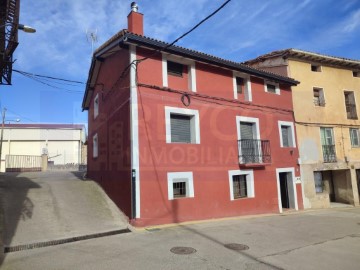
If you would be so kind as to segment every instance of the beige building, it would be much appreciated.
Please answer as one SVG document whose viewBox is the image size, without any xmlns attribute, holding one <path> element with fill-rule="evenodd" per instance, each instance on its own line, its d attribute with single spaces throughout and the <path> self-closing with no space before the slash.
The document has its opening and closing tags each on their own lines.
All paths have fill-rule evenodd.
<svg viewBox="0 0 360 270">
<path fill-rule="evenodd" d="M 354 205 L 359 205 L 360 182 L 360 136 L 359 132 L 360 126 L 360 61 L 329 56 L 293 49 L 287 49 L 270 53 L 246 62 L 248 65 L 293 78 L 301 82 L 292 91 L 296 124 L 297 137 L 300 153 L 299 165 L 300 165 L 305 208 L 329 208 L 332 202 L 344 203 Z"/>
<path fill-rule="evenodd" d="M 39 161 L 40 156 L 44 154 L 48 156 L 49 165 L 76 165 L 83 164 L 85 155 L 83 146 L 85 141 L 85 129 L 84 125 L 63 124 L 5 124 L 3 132 L 3 138 L 1 156 L 1 172 L 4 172 L 6 168 L 10 168 L 25 166 L 39 166 L 32 163 Z"/>
</svg>

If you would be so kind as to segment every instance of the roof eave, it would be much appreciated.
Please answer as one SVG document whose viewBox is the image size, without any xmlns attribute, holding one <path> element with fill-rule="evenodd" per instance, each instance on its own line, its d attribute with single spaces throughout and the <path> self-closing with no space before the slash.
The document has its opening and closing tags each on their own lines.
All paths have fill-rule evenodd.
<svg viewBox="0 0 360 270">
<path fill-rule="evenodd" d="M 174 46 L 170 46 L 163 51 L 165 52 L 177 55 L 201 62 L 203 62 L 230 69 L 242 72 L 248 73 L 248 74 L 266 79 L 278 81 L 278 82 L 292 85 L 293 86 L 299 84 L 299 82 L 291 78 L 280 76 L 256 69 L 246 65 L 228 61 L 215 57 L 208 55 L 203 55 L 197 52 L 188 50 L 180 47 Z M 142 46 L 154 49 L 159 49 L 163 48 L 168 45 L 162 42 L 150 39 L 140 36 L 128 33 L 124 37 L 124 43 L 129 44 L 133 44 Z"/>
</svg>

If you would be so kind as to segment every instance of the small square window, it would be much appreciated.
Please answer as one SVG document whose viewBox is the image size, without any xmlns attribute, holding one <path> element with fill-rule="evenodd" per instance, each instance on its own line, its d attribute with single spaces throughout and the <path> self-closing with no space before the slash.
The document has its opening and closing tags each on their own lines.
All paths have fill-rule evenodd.
<svg viewBox="0 0 360 270">
<path fill-rule="evenodd" d="M 175 198 L 186 197 L 186 183 L 185 181 L 183 182 L 174 182 L 173 185 L 173 197 Z"/>
<path fill-rule="evenodd" d="M 314 72 L 321 72 L 322 70 L 321 69 L 321 65 L 317 65 L 313 64 L 311 66 L 311 71 Z"/>
<path fill-rule="evenodd" d="M 280 95 L 280 91 L 279 84 L 275 82 L 269 81 L 265 81 L 265 92 L 266 92 L 274 94 Z"/>
<path fill-rule="evenodd" d="M 272 84 L 267 84 L 267 92 L 274 93 L 276 93 L 276 86 Z"/>
<path fill-rule="evenodd" d="M 233 191 L 234 199 L 247 197 L 247 188 L 246 175 L 234 175 L 233 178 Z"/>
<path fill-rule="evenodd" d="M 350 132 L 351 146 L 354 147 L 360 147 L 359 134 L 359 129 L 351 128 L 350 127 Z"/>
<path fill-rule="evenodd" d="M 183 75 L 184 65 L 182 64 L 170 61 L 167 61 L 167 71 L 169 75 L 172 75 L 182 77 Z"/>
<path fill-rule="evenodd" d="M 322 88 L 313 88 L 313 99 L 315 106 L 325 106 L 325 102 L 324 93 Z"/>
<path fill-rule="evenodd" d="M 96 133 L 93 137 L 93 158 L 97 158 L 98 156 L 98 136 Z"/>
<path fill-rule="evenodd" d="M 194 197 L 193 175 L 193 173 L 191 172 L 169 172 L 168 174 L 167 172 L 168 190 L 168 200 L 172 200 L 180 198 L 189 198 Z"/>
<path fill-rule="evenodd" d="M 99 112 L 99 95 L 97 94 L 94 99 L 94 119 L 98 116 Z"/>
<path fill-rule="evenodd" d="M 244 198 L 254 198 L 255 196 L 254 181 L 254 174 L 253 170 L 231 170 L 229 171 L 228 172 L 229 178 L 230 196 L 230 200 L 233 201 L 237 199 Z"/>
<path fill-rule="evenodd" d="M 353 71 L 353 77 L 356 77 L 360 78 L 360 71 Z"/>
</svg>

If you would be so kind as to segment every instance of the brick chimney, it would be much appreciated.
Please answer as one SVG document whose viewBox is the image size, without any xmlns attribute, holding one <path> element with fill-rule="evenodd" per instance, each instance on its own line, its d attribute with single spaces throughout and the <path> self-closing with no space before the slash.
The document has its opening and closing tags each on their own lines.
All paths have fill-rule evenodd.
<svg viewBox="0 0 360 270">
<path fill-rule="evenodd" d="M 131 5 L 131 11 L 127 18 L 128 18 L 128 31 L 139 35 L 144 35 L 143 26 L 143 14 L 139 13 L 138 12 L 138 5 L 135 3 L 137 2 L 132 2 Z"/>
</svg>

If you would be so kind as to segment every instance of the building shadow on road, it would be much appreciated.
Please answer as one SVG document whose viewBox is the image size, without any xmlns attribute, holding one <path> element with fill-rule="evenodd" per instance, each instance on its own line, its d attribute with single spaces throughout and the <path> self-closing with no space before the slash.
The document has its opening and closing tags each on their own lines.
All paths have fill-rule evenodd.
<svg viewBox="0 0 360 270">
<path fill-rule="evenodd" d="M 31 219 L 34 211 L 34 203 L 27 197 L 29 189 L 40 188 L 42 187 L 25 177 L 21 177 L 21 173 L 0 173 L 0 249 L 0 266 L 1 266 L 5 257 L 4 250 L 4 246 L 9 246 L 17 230 L 18 224 L 20 220 L 24 220 Z"/>
</svg>

